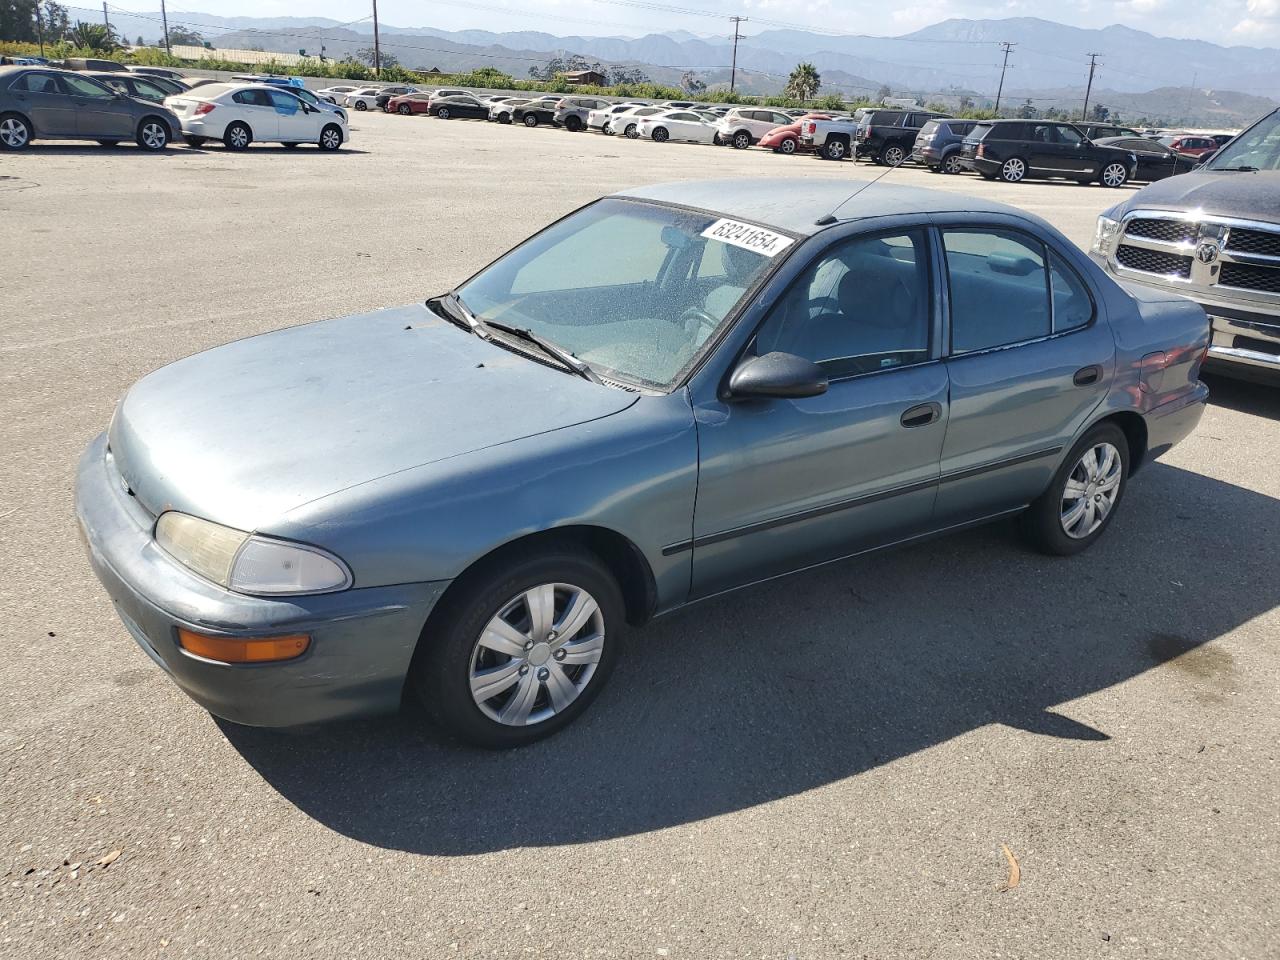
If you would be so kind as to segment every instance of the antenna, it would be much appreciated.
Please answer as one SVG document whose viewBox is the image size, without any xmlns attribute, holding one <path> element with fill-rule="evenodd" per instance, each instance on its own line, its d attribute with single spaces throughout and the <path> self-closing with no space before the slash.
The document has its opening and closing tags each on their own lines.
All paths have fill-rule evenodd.
<svg viewBox="0 0 1280 960">
<path fill-rule="evenodd" d="M 836 213 L 866 189 L 881 180 L 896 169 L 896 167 L 888 167 L 885 171 L 861 185 L 851 194 L 837 205 L 832 211 L 815 221 L 816 226 L 826 226 L 837 222 Z"/>
</svg>

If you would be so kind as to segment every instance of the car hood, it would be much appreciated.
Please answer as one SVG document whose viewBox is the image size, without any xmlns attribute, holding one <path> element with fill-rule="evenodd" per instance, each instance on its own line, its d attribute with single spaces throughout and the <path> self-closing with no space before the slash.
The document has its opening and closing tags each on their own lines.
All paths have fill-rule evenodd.
<svg viewBox="0 0 1280 960">
<path fill-rule="evenodd" d="M 151 513 L 179 510 L 240 529 L 261 531 L 296 507 L 355 485 L 410 468 L 611 415 L 632 406 L 638 395 L 589 382 L 509 351 L 455 327 L 420 304 L 300 326 L 237 341 L 173 363 L 138 381 L 121 402 L 110 428 L 110 451 L 124 482 Z"/>
<path fill-rule="evenodd" d="M 1194 210 L 1211 215 L 1258 220 L 1280 220 L 1280 172 L 1272 171 L 1221 173 L 1203 171 L 1187 173 L 1156 182 L 1135 193 L 1121 209 L 1121 213 L 1135 209 Z"/>
</svg>

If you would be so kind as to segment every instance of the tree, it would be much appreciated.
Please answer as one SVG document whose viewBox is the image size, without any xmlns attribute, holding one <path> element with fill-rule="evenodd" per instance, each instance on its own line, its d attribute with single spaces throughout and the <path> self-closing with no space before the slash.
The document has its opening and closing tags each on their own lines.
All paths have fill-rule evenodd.
<svg viewBox="0 0 1280 960">
<path fill-rule="evenodd" d="M 199 32 L 180 25 L 169 27 L 169 44 L 176 45 L 203 46 L 205 38 Z"/>
<path fill-rule="evenodd" d="M 375 66 L 375 59 L 379 60 L 379 65 L 383 68 L 399 66 L 399 58 L 383 49 L 375 58 L 375 48 L 369 47 L 357 50 L 354 56 L 356 60 L 370 67 Z"/>
<path fill-rule="evenodd" d="M 1039 112 L 1028 97 L 1023 104 L 1018 109 L 1017 116 L 1021 119 L 1037 119 L 1039 116 Z"/>
<path fill-rule="evenodd" d="M 107 25 L 77 21 L 67 37 L 72 45 L 79 48 L 87 49 L 99 54 L 110 54 L 120 48 L 114 33 Z"/>
<path fill-rule="evenodd" d="M 706 88 L 706 83 L 702 80 L 692 71 L 688 71 L 681 76 L 681 84 L 682 88 L 692 94 L 703 93 Z"/>
<path fill-rule="evenodd" d="M 785 90 L 786 95 L 800 100 L 802 105 L 807 100 L 814 96 L 821 87 L 821 80 L 820 75 L 814 65 L 809 62 L 802 62 L 797 65 L 790 75 Z"/>
<path fill-rule="evenodd" d="M 1100 103 L 1097 103 L 1093 105 L 1090 115 L 1090 119 L 1099 122 L 1104 122 L 1108 120 L 1111 112 L 1107 107 Z"/>
<path fill-rule="evenodd" d="M 876 99 L 881 102 L 893 95 L 892 94 L 892 89 L 887 85 L 882 85 L 878 90 L 876 94 Z"/>
<path fill-rule="evenodd" d="M 42 38 L 47 42 L 60 40 L 70 27 L 66 8 L 50 0 L 0 0 L 0 39 L 22 42 L 36 42 Z M 37 21 L 37 8 L 39 12 L 39 21 Z"/>
<path fill-rule="evenodd" d="M 612 67 L 607 74 L 610 84 L 615 86 L 626 84 L 642 84 L 650 82 L 648 75 L 638 68 Z"/>
</svg>

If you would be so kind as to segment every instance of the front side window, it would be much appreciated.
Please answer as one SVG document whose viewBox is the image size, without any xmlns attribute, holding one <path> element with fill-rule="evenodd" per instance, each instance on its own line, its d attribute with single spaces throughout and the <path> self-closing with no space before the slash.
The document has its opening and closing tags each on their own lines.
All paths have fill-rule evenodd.
<svg viewBox="0 0 1280 960">
<path fill-rule="evenodd" d="M 1079 131 L 1073 127 L 1064 125 L 1056 126 L 1059 141 L 1068 145 L 1076 145 L 1083 142 L 1083 138 Z"/>
<path fill-rule="evenodd" d="M 776 351 L 798 355 L 822 366 L 831 380 L 895 368 L 929 359 L 930 335 L 930 294 L 927 244 L 920 230 L 897 234 L 855 238 L 842 242 L 818 258 L 775 304 L 756 337 L 757 355 Z"/>
<path fill-rule="evenodd" d="M 84 77 L 65 75 L 60 78 L 73 96 L 101 99 L 110 99 L 114 97 L 113 91 L 103 85 Z"/>
<path fill-rule="evenodd" d="M 590 205 L 525 242 L 462 286 L 456 294 L 476 318 L 528 330 L 557 344 L 604 375 L 664 389 L 674 384 L 737 305 L 791 245 L 791 238 L 747 226 L 724 233 L 734 244 L 708 235 L 721 223 L 717 216 L 642 202 L 608 199 Z M 770 255 L 737 244 L 770 237 Z"/>
<path fill-rule="evenodd" d="M 301 106 L 301 102 L 295 97 L 290 94 L 274 91 L 269 91 L 268 96 L 277 113 L 291 116 L 297 113 Z"/>
<path fill-rule="evenodd" d="M 944 231 L 943 240 L 948 273 L 952 353 L 964 353 L 997 347 L 1048 336 L 1052 331 L 1051 312 L 1043 244 L 1013 232 L 995 229 L 957 230 Z"/>
<path fill-rule="evenodd" d="M 136 95 L 159 102 L 164 100 L 168 94 L 162 89 L 154 84 L 144 80 L 138 79 L 133 80 Z"/>
</svg>

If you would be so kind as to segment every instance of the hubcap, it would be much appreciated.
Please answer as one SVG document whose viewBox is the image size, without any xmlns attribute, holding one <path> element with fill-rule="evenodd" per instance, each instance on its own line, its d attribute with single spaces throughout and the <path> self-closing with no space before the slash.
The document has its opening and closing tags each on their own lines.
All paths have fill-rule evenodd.
<svg viewBox="0 0 1280 960">
<path fill-rule="evenodd" d="M 491 719 L 504 725 L 525 726 L 543 722 L 570 706 L 588 685 L 599 663 L 605 640 L 605 626 L 599 605 L 587 591 L 569 584 L 555 583 L 536 586 L 508 601 L 485 627 L 473 650 L 470 668 L 470 687 L 474 703 Z"/>
<path fill-rule="evenodd" d="M 788 139 L 784 139 L 780 146 L 781 153 L 788 154 L 794 153 L 796 146 L 795 141 Z"/>
<path fill-rule="evenodd" d="M 1110 443 L 1105 442 L 1088 449 L 1070 472 L 1063 489 L 1060 518 L 1064 532 L 1074 539 L 1084 539 L 1096 531 L 1105 521 L 1115 504 L 1123 473 L 1123 461 L 1117 448 Z"/>
<path fill-rule="evenodd" d="M 25 125 L 13 118 L 8 118 L 0 126 L 0 136 L 8 146 L 15 147 L 25 144 L 28 134 Z"/>
<path fill-rule="evenodd" d="M 237 147 L 243 147 L 247 145 L 248 139 L 247 132 L 242 128 L 237 128 L 232 131 L 231 138 L 233 144 Z"/>
<path fill-rule="evenodd" d="M 327 148 L 334 149 L 340 142 L 340 137 L 334 130 L 327 130 L 324 134 L 324 143 Z"/>
</svg>

